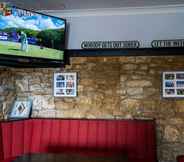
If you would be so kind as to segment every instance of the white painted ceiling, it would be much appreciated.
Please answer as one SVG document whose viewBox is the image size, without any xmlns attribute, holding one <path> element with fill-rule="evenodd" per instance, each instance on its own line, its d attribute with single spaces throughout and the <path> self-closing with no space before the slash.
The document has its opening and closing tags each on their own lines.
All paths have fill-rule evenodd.
<svg viewBox="0 0 184 162">
<path fill-rule="evenodd" d="M 132 7 L 140 7 L 153 6 L 172 5 L 182 5 L 184 4 L 184 0 L 4 0 L 2 1 L 0 0 L 0 2 L 9 2 L 17 6 L 28 9 L 39 10 L 65 10 L 84 9 L 90 9 L 109 8 L 113 8 Z"/>
</svg>

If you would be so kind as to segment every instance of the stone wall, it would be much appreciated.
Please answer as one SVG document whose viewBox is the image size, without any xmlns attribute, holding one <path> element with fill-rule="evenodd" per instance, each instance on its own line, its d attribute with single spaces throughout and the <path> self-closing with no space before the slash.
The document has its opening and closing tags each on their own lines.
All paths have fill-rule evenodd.
<svg viewBox="0 0 184 162">
<path fill-rule="evenodd" d="M 14 100 L 16 96 L 15 82 L 15 79 L 13 74 L 11 70 L 10 69 L 6 69 L 1 67 L 0 70 L 0 119 L 5 119 L 7 118 L 7 114 L 9 110 L 9 107 L 11 107 Z"/>
<path fill-rule="evenodd" d="M 184 99 L 163 99 L 161 96 L 161 75 L 163 71 L 184 70 L 184 57 L 169 57 L 105 57 L 71 58 L 71 65 L 67 65 L 65 69 L 2 69 L 0 72 L 0 107 L 4 106 L 8 110 L 13 100 L 20 97 L 31 97 L 33 100 L 33 111 L 32 116 L 35 117 L 82 118 L 105 118 L 116 119 L 123 118 L 156 119 L 157 125 L 157 135 L 158 159 L 162 162 L 173 162 L 178 154 L 184 154 Z M 53 72 L 78 72 L 78 96 L 74 98 L 58 98 L 53 97 Z"/>
</svg>

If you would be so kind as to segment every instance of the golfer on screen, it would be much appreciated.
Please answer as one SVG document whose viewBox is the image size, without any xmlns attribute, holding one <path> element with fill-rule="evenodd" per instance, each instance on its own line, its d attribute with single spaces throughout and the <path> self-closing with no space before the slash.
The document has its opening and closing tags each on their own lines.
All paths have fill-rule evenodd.
<svg viewBox="0 0 184 162">
<path fill-rule="evenodd" d="M 27 52 L 28 52 L 28 43 L 27 36 L 25 32 L 21 31 L 21 37 L 20 35 L 21 43 L 21 50 Z"/>
</svg>

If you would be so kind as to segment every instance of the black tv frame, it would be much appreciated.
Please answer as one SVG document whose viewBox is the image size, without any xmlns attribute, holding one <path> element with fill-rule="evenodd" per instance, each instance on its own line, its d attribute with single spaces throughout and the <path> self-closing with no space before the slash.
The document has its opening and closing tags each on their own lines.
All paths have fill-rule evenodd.
<svg viewBox="0 0 184 162">
<path fill-rule="evenodd" d="M 51 15 L 46 14 L 32 10 L 27 9 L 15 6 L 16 5 L 12 5 L 12 7 L 14 7 L 18 9 L 23 10 L 34 13 L 44 15 L 46 16 L 55 18 L 63 20 L 65 24 L 64 33 L 64 47 L 63 52 L 64 52 L 63 56 L 63 60 L 57 60 L 44 58 L 32 57 L 21 56 L 11 55 L 0 53 L 0 66 L 16 67 L 33 68 L 37 67 L 40 68 L 60 67 L 64 67 L 67 62 L 68 62 L 67 59 L 68 57 L 65 56 L 66 52 L 66 30 L 67 24 L 66 19 Z"/>
<path fill-rule="evenodd" d="M 2 66 L 19 67 L 29 68 L 36 67 L 44 68 L 49 67 L 47 68 L 52 67 L 64 67 L 65 65 L 65 63 L 60 61 L 55 61 L 48 59 L 41 59 L 29 57 L 26 58 L 24 57 L 13 56 L 9 57 L 9 55 L 4 55 L 6 56 L 0 56 L 0 65 Z"/>
</svg>

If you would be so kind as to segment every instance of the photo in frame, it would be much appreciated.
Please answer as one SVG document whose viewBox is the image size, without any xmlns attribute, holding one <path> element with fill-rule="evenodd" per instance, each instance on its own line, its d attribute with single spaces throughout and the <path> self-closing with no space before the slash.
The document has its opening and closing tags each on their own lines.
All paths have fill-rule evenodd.
<svg viewBox="0 0 184 162">
<path fill-rule="evenodd" d="M 8 117 L 8 119 L 22 119 L 29 118 L 31 114 L 32 106 L 32 100 L 15 100 L 13 104 L 13 106 L 10 113 Z"/>
<path fill-rule="evenodd" d="M 54 76 L 54 96 L 59 97 L 76 97 L 77 95 L 77 73 L 55 73 Z"/>
<path fill-rule="evenodd" d="M 177 71 L 173 72 L 163 72 L 162 81 L 162 93 L 164 98 L 183 98 L 184 96 L 184 71 Z"/>
</svg>

